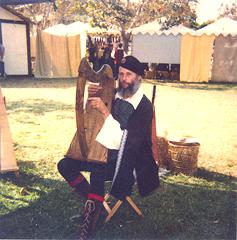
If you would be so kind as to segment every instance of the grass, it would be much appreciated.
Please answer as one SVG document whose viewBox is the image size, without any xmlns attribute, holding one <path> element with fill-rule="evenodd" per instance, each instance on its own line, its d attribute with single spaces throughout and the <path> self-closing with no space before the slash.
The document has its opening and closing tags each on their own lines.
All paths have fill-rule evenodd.
<svg viewBox="0 0 237 240">
<path fill-rule="evenodd" d="M 128 205 L 124 204 L 119 211 L 108 224 L 101 225 L 94 239 L 160 239 L 169 240 L 236 239 L 236 185 L 237 171 L 236 167 L 237 139 L 237 89 L 237 85 L 209 84 L 161 83 L 146 81 L 144 88 L 145 93 L 151 97 L 152 83 L 157 85 L 156 107 L 157 125 L 157 134 L 171 138 L 178 136 L 190 136 L 197 137 L 201 144 L 198 162 L 199 170 L 195 176 L 176 175 L 170 174 L 161 179 L 161 187 L 147 198 L 140 198 L 136 190 L 133 196 L 145 215 L 144 220 L 137 217 Z M 1 81 L 2 91 L 6 97 L 7 103 L 8 117 L 13 138 L 17 161 L 20 168 L 20 179 L 16 179 L 13 173 L 0 174 L 0 239 L 71 239 L 79 236 L 79 223 L 70 221 L 70 217 L 83 211 L 83 203 L 69 187 L 57 172 L 56 165 L 66 152 L 76 127 L 74 109 L 76 80 L 57 79 L 59 80 L 10 79 Z M 27 194 L 20 193 L 23 187 L 27 189 Z"/>
</svg>

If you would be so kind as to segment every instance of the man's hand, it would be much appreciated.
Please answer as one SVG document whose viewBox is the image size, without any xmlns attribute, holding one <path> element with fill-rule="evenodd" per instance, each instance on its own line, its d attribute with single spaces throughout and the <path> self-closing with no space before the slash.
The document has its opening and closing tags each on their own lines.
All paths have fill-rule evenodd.
<svg viewBox="0 0 237 240">
<path fill-rule="evenodd" d="M 88 96 L 91 97 L 98 97 L 100 94 L 100 90 L 101 92 L 102 87 L 94 83 L 92 83 L 88 85 Z"/>
<path fill-rule="evenodd" d="M 102 98 L 96 97 L 89 97 L 88 100 L 89 105 L 93 108 L 98 110 L 103 116 L 105 120 L 109 115 L 110 114 L 108 109 L 104 103 L 101 99 Z"/>
</svg>

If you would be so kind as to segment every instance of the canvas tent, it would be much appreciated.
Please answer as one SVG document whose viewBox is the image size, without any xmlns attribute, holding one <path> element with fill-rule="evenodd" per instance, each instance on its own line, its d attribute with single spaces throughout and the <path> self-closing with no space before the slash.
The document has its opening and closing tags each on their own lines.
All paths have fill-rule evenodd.
<svg viewBox="0 0 237 240">
<path fill-rule="evenodd" d="M 223 82 L 237 82 L 237 56 L 237 41 L 237 22 L 229 18 L 223 18 L 197 31 L 181 26 L 177 26 L 165 31 L 160 31 L 161 27 L 158 22 L 154 22 L 146 24 L 132 30 L 133 37 L 132 54 L 144 62 L 163 63 L 180 63 L 180 81 L 193 82 L 208 82 L 209 80 Z"/>
<path fill-rule="evenodd" d="M 180 80 L 182 81 L 199 82 L 204 81 L 206 82 L 210 80 L 217 82 L 237 82 L 237 22 L 227 17 L 220 19 L 213 23 L 208 25 L 200 30 L 196 31 L 195 36 L 184 36 L 182 40 L 182 46 Z"/>
<path fill-rule="evenodd" d="M 237 83 L 237 36 L 232 36 L 230 35 L 226 36 L 220 35 L 216 37 L 215 42 L 215 47 L 213 57 L 213 64 L 211 77 L 211 81 L 220 82 L 229 82 L 233 83 L 233 82 Z"/>
<path fill-rule="evenodd" d="M 181 36 L 185 34 L 194 32 L 191 29 L 181 25 L 172 27 L 169 30 L 161 31 L 161 25 L 156 21 L 149 23 L 136 28 L 132 29 L 133 38 L 132 45 L 132 54 L 143 62 L 155 63 L 159 63 L 180 64 L 180 54 Z"/>
<path fill-rule="evenodd" d="M 78 21 L 68 25 L 61 24 L 53 26 L 42 31 L 37 33 L 36 50 L 36 66 L 35 77 L 50 77 L 54 78 L 61 77 L 76 77 L 78 74 L 78 67 L 81 59 L 85 56 L 86 52 L 86 46 L 87 34 L 105 33 L 109 31 L 98 28 L 93 28 L 87 23 L 83 23 Z M 115 33 L 113 30 L 111 33 Z"/>
<path fill-rule="evenodd" d="M 42 31 L 37 31 L 36 46 L 36 64 L 35 77 L 77 77 L 77 69 L 79 65 L 82 56 L 81 51 L 81 37 L 82 33 L 79 28 L 74 35 L 68 36 L 67 26 L 63 24 L 59 24 L 51 27 Z"/>
<path fill-rule="evenodd" d="M 211 74 L 211 81 L 220 82 L 237 82 L 237 21 L 234 20 L 228 17 L 224 17 L 209 25 L 204 28 L 197 31 L 197 35 L 204 34 L 208 35 L 215 34 L 215 41 L 213 57 L 213 62 Z"/>
<path fill-rule="evenodd" d="M 205 35 L 197 36 L 188 34 L 182 37 L 181 45 L 180 68 L 180 81 L 191 82 L 208 82 L 209 78 L 210 78 L 211 62 L 213 50 L 213 42 L 215 38 L 214 35 L 209 36 Z"/>
<path fill-rule="evenodd" d="M 29 26 L 29 20 L 25 18 L 21 15 L 10 9 L 6 7 L 0 6 L 0 43 L 5 47 L 4 66 L 6 75 L 31 75 L 30 43 Z"/>
</svg>

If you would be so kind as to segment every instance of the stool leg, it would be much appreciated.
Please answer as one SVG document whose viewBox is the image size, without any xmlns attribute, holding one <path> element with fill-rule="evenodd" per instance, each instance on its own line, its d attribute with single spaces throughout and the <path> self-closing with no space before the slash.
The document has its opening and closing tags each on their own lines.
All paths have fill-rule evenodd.
<svg viewBox="0 0 237 240">
<path fill-rule="evenodd" d="M 111 210 L 111 209 L 108 204 L 108 203 L 104 201 L 103 203 L 104 207 L 108 214 L 110 214 Z"/>
<path fill-rule="evenodd" d="M 109 215 L 111 211 L 111 209 L 109 205 L 108 205 L 107 201 L 109 198 L 109 194 L 106 194 L 104 198 L 104 199 L 103 203 L 104 207 L 108 213 Z"/>
<path fill-rule="evenodd" d="M 106 224 L 112 217 L 116 212 L 122 203 L 121 199 L 120 201 L 119 199 L 116 204 L 114 206 L 111 211 L 108 215 L 105 221 Z"/>
<path fill-rule="evenodd" d="M 126 199 L 127 201 L 139 216 L 144 217 L 144 216 L 140 210 L 131 198 L 132 197 L 127 196 Z"/>
<path fill-rule="evenodd" d="M 107 192 L 104 198 L 104 201 L 107 201 L 109 198 L 110 196 Z"/>
</svg>

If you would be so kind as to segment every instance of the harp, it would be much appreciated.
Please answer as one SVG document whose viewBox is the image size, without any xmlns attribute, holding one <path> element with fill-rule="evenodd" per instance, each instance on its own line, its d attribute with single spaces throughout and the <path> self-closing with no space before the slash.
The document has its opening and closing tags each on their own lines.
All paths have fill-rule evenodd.
<svg viewBox="0 0 237 240">
<path fill-rule="evenodd" d="M 102 145 L 95 140 L 96 137 L 103 125 L 104 121 L 102 115 L 95 109 L 91 108 L 88 104 L 84 104 L 84 97 L 86 93 L 86 85 L 90 82 L 99 84 L 102 88 L 99 94 L 99 96 L 111 112 L 112 99 L 113 95 L 113 90 L 115 86 L 115 79 L 114 81 L 112 70 L 109 65 L 103 65 L 99 72 L 95 72 L 90 66 L 85 57 L 80 62 L 76 94 L 76 121 L 77 129 L 67 152 L 66 156 L 75 160 L 90 161 L 103 162 L 103 163 L 107 161 L 107 156 L 108 150 Z"/>
</svg>

